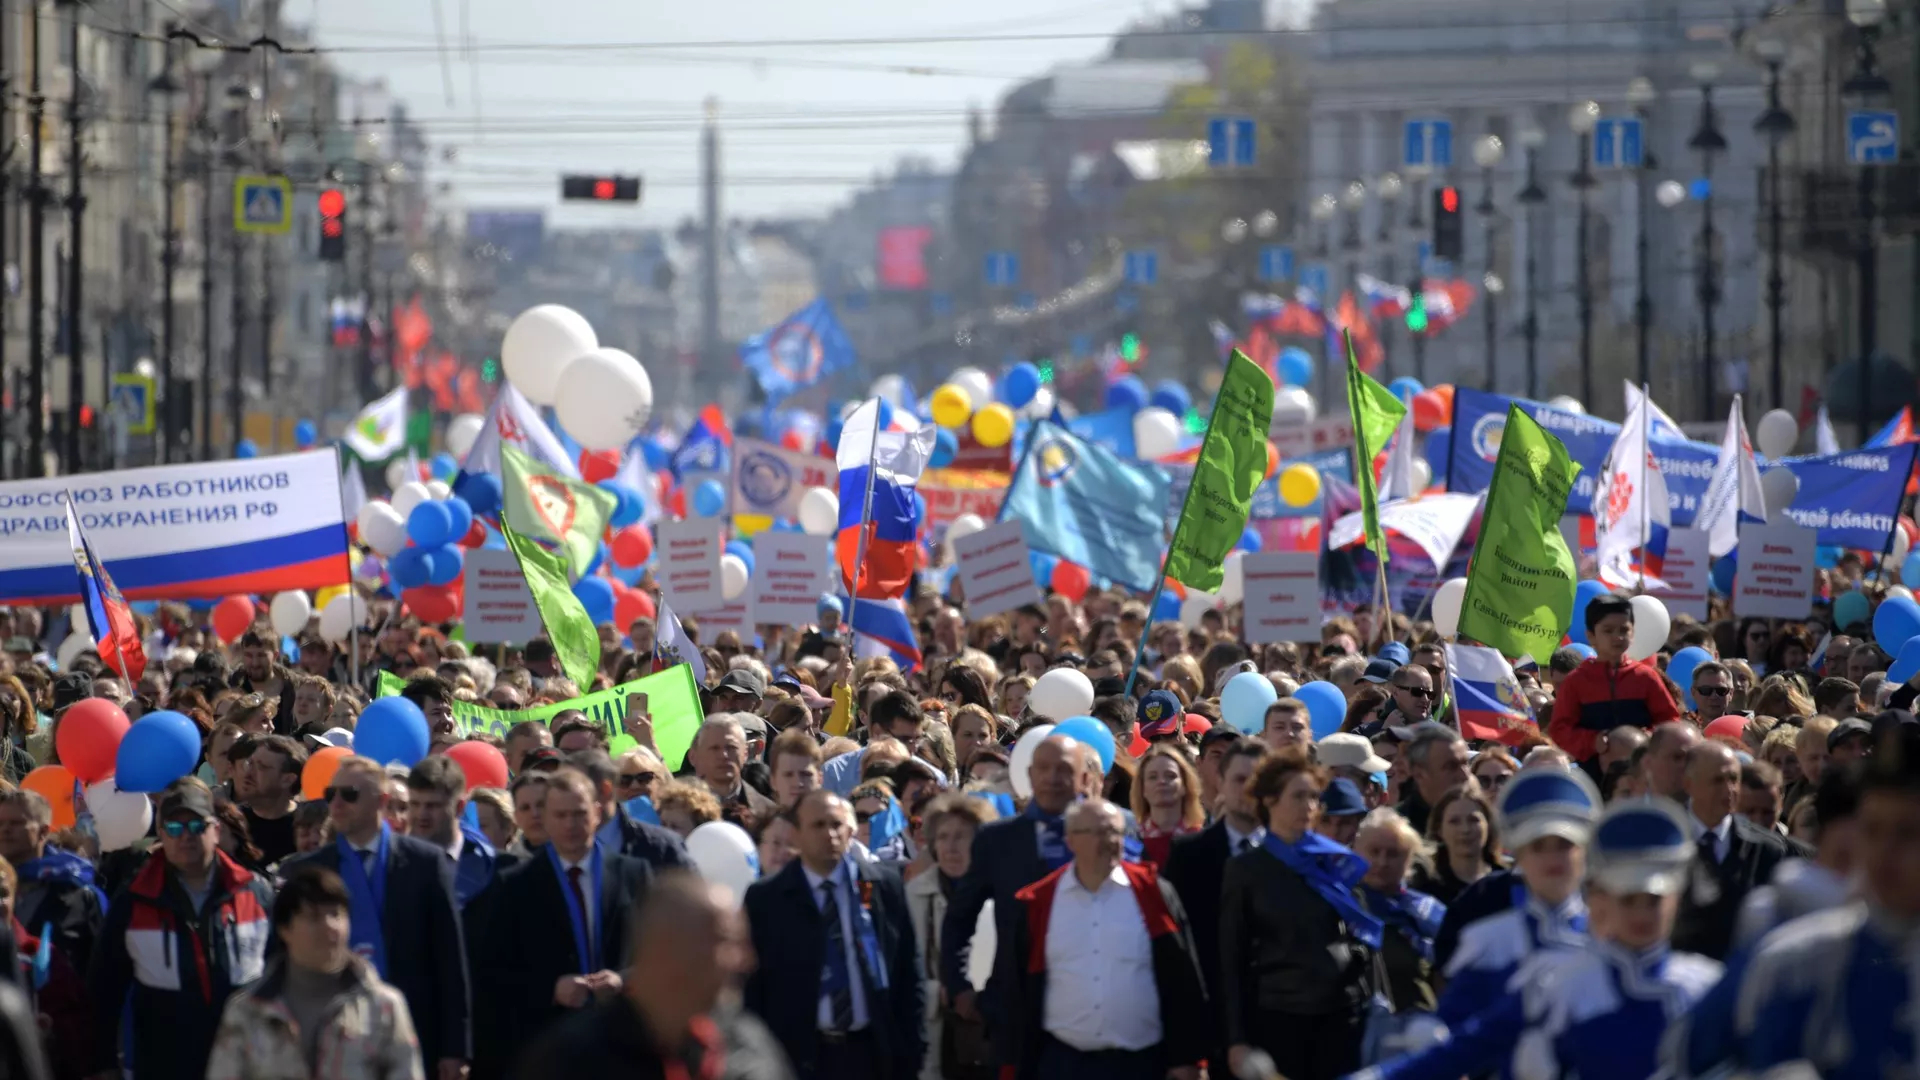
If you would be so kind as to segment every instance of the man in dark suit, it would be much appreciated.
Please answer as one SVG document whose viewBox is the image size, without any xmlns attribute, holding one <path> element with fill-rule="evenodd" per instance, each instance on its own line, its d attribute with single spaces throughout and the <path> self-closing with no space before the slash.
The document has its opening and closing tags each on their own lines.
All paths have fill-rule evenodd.
<svg viewBox="0 0 1920 1080">
<path fill-rule="evenodd" d="M 325 792 L 336 841 L 292 863 L 293 867 L 310 862 L 340 874 L 349 891 L 350 939 L 355 952 L 373 963 L 380 976 L 406 996 L 423 1058 L 438 1080 L 462 1080 L 471 1057 L 469 984 L 453 867 L 444 850 L 415 838 L 393 833 L 387 824 L 388 776 L 381 764 L 369 758 L 354 756 L 342 761 Z"/>
<path fill-rule="evenodd" d="M 617 799 L 618 768 L 606 752 L 598 749 L 586 749 L 567 754 L 566 763 L 585 774 L 594 786 L 600 823 L 596 838 L 603 848 L 646 862 L 657 873 L 670 869 L 695 869 L 681 838 L 670 830 L 634 819 Z"/>
<path fill-rule="evenodd" d="M 651 865 L 598 844 L 599 800 L 591 779 L 570 765 L 549 775 L 542 820 L 550 842 L 502 875 L 478 916 L 478 930 L 484 942 L 473 955 L 480 1027 L 475 1070 L 485 1076 L 497 1075 L 550 1024 L 595 1001 L 606 1001 L 621 992 L 631 910 L 653 879 Z"/>
<path fill-rule="evenodd" d="M 768 1025 L 804 1080 L 915 1080 L 925 1051 L 925 1011 L 916 940 L 903 886 L 895 870 L 848 857 L 855 826 L 851 804 L 833 792 L 815 789 L 784 814 L 797 830 L 799 855 L 779 873 L 750 887 L 744 903 L 758 965 L 745 987 L 744 1004 Z"/>
<path fill-rule="evenodd" d="M 1740 791 L 1740 764 L 1731 749 L 1717 742 L 1697 744 L 1689 753 L 1684 781 L 1699 844 L 1673 933 L 1673 948 L 1724 961 L 1729 951 L 1739 911 L 1749 892 L 1770 882 L 1777 867 L 1791 855 L 1786 841 L 1777 834 L 1757 827 L 1733 812 Z"/>
</svg>

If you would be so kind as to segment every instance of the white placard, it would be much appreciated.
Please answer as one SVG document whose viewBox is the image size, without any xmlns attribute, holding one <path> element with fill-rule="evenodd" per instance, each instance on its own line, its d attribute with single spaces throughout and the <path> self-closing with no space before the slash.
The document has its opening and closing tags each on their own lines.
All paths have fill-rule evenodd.
<svg viewBox="0 0 1920 1080">
<path fill-rule="evenodd" d="M 750 644 L 754 641 L 756 613 L 746 595 L 737 600 L 719 607 L 697 613 L 694 617 L 699 628 L 700 643 L 704 646 L 710 646 L 720 632 L 731 630 L 736 633 L 744 643 Z"/>
<path fill-rule="evenodd" d="M 1318 552 L 1268 552 L 1248 552 L 1242 558 L 1244 605 L 1244 638 L 1248 643 L 1310 642 L 1318 639 L 1322 623 Z"/>
<path fill-rule="evenodd" d="M 691 519 L 677 522 L 662 522 L 657 526 L 659 561 L 657 577 L 669 602 L 677 612 L 702 614 L 724 606 L 720 572 L 721 545 L 719 520 L 713 519 Z"/>
<path fill-rule="evenodd" d="M 464 596 L 463 620 L 466 640 L 473 643 L 522 644 L 543 633 L 543 623 L 518 562 L 511 551 L 482 548 L 466 550 L 463 564 Z"/>
<path fill-rule="evenodd" d="M 1707 619 L 1711 562 L 1708 531 L 1690 528 L 1671 528 L 1668 533 L 1667 549 L 1660 577 L 1667 585 L 1665 589 L 1651 590 L 1650 594 L 1660 599 L 1672 615 L 1687 614 L 1702 620 Z"/>
<path fill-rule="evenodd" d="M 1009 519 L 950 542 L 957 558 L 957 570 L 964 593 L 968 618 L 977 619 L 1041 601 L 1041 595 L 1033 576 L 1028 547 L 1019 521 Z"/>
<path fill-rule="evenodd" d="M 831 589 L 833 560 L 831 538 L 797 533 L 762 532 L 752 541 L 755 565 L 749 588 L 755 619 L 763 624 L 803 627 L 816 622 L 819 597 Z"/>
<path fill-rule="evenodd" d="M 1732 606 L 1735 615 L 1803 620 L 1810 613 L 1817 532 L 1795 524 L 1741 524 L 1738 536 L 1738 561 Z"/>
</svg>

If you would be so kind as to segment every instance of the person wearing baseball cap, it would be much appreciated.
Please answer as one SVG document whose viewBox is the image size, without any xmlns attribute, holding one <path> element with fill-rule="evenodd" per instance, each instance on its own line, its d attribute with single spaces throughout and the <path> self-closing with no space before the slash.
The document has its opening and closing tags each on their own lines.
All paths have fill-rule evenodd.
<svg viewBox="0 0 1920 1080">
<path fill-rule="evenodd" d="M 1361 822 L 1370 809 L 1361 788 L 1351 780 L 1343 776 L 1334 776 L 1322 792 L 1320 814 L 1314 831 L 1344 847 L 1351 847 L 1359 831 Z"/>
<path fill-rule="evenodd" d="M 1385 775 L 1392 767 L 1392 763 L 1378 754 L 1369 740 L 1354 732 L 1337 732 L 1320 739 L 1314 746 L 1318 761 L 1332 770 L 1335 777 L 1348 779 L 1366 796 L 1368 808 L 1378 806 L 1385 798 Z"/>
<path fill-rule="evenodd" d="M 1149 742 L 1168 741 L 1181 738 L 1185 727 L 1186 714 L 1176 695 L 1169 690 L 1155 690 L 1145 695 L 1140 701 L 1136 715 L 1139 726 L 1139 734 Z"/>
</svg>

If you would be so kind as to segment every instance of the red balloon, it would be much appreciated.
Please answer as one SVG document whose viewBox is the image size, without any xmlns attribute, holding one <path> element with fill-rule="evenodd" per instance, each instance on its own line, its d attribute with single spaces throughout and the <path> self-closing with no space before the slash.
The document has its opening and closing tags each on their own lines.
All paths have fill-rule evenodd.
<svg viewBox="0 0 1920 1080">
<path fill-rule="evenodd" d="M 253 623 L 256 611 L 252 598 L 242 595 L 224 597 L 215 605 L 211 614 L 211 624 L 218 638 L 224 643 L 231 643 L 243 636 Z"/>
<path fill-rule="evenodd" d="M 616 566 L 626 569 L 636 568 L 645 564 L 653 549 L 653 540 L 649 529 L 644 525 L 628 525 L 614 532 L 610 545 L 612 560 Z"/>
<path fill-rule="evenodd" d="M 86 698 L 70 706 L 58 719 L 55 732 L 55 748 L 62 764 L 82 783 L 92 784 L 113 774 L 118 746 L 130 727 L 130 722 L 123 710 L 112 701 L 101 698 Z"/>
<path fill-rule="evenodd" d="M 1062 560 L 1055 565 L 1051 574 L 1050 585 L 1054 591 L 1077 603 L 1083 599 L 1091 584 L 1091 575 L 1088 569 L 1077 564 Z"/>
<path fill-rule="evenodd" d="M 1722 741 L 1737 746 L 1744 746 L 1743 733 L 1749 718 L 1744 715 L 1727 715 L 1716 719 L 1708 724 L 1703 732 L 1706 739 Z"/>
<path fill-rule="evenodd" d="M 358 527 L 357 520 L 350 520 L 345 523 L 347 535 L 350 543 L 355 544 L 359 543 L 358 536 Z"/>
<path fill-rule="evenodd" d="M 487 540 L 487 528 L 483 522 L 475 520 L 467 532 L 460 541 L 461 546 L 468 548 L 476 548 L 482 546 Z"/>
<path fill-rule="evenodd" d="M 618 450 L 595 452 L 583 451 L 578 463 L 582 479 L 589 483 L 597 483 L 611 478 L 617 474 L 621 465 L 621 456 Z"/>
<path fill-rule="evenodd" d="M 451 586 L 421 586 L 402 591 L 401 598 L 404 604 L 425 623 L 446 623 L 459 616 L 460 594 Z"/>
<path fill-rule="evenodd" d="M 657 612 L 653 598 L 645 589 L 630 588 L 616 596 L 615 607 L 615 618 L 616 626 L 624 630 L 637 618 L 653 618 Z"/>
<path fill-rule="evenodd" d="M 804 452 L 807 448 L 805 435 L 796 430 L 788 430 L 781 436 L 781 443 L 786 449 L 796 452 Z"/>
<path fill-rule="evenodd" d="M 1428 390 L 1415 395 L 1412 400 L 1412 408 L 1416 430 L 1424 433 L 1446 425 L 1450 421 L 1449 410 L 1441 395 L 1432 390 Z"/>
<path fill-rule="evenodd" d="M 459 765 L 465 775 L 469 792 L 476 787 L 507 788 L 509 781 L 508 763 L 500 750 L 484 742 L 462 741 L 447 749 L 445 756 Z"/>
</svg>

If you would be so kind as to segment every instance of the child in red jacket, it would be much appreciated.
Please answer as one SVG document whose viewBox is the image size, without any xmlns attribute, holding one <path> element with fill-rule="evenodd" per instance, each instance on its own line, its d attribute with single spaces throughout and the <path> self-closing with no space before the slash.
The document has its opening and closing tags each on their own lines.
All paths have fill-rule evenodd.
<svg viewBox="0 0 1920 1080">
<path fill-rule="evenodd" d="M 1548 731 L 1550 739 L 1578 762 L 1588 763 L 1595 757 L 1598 734 L 1622 726 L 1649 728 L 1682 718 L 1680 712 L 1651 660 L 1631 661 L 1624 659 L 1633 635 L 1633 612 L 1628 598 L 1610 592 L 1594 598 L 1586 607 L 1585 618 L 1588 640 L 1595 653 L 1564 678 L 1557 689 Z"/>
</svg>

